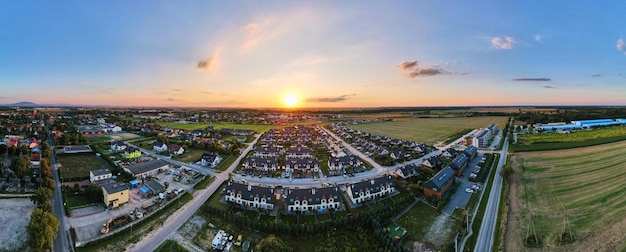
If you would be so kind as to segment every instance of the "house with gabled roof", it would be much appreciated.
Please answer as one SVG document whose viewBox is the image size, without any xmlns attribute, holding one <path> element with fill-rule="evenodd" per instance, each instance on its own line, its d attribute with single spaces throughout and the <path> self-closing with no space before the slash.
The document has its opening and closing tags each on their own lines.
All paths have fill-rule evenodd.
<svg viewBox="0 0 626 252">
<path fill-rule="evenodd" d="M 123 151 L 128 147 L 125 143 L 121 141 L 114 140 L 112 141 L 111 142 L 110 149 L 115 152 L 119 151 Z"/>
<path fill-rule="evenodd" d="M 294 159 L 295 158 L 313 158 L 313 150 L 307 147 L 297 146 L 299 147 L 292 147 L 286 150 L 286 158 Z"/>
<path fill-rule="evenodd" d="M 404 165 L 400 167 L 396 171 L 396 176 L 406 179 L 410 177 L 417 176 L 419 175 L 418 168 L 419 167 L 415 164 L 407 164 L 409 165 Z"/>
<path fill-rule="evenodd" d="M 279 148 L 267 147 L 259 147 L 261 148 L 256 148 L 253 153 L 253 156 L 256 157 L 262 157 L 266 158 L 269 157 L 278 157 L 280 153 L 280 149 Z"/>
<path fill-rule="evenodd" d="M 444 150 L 441 155 L 442 158 L 449 159 L 455 158 L 458 154 L 459 153 L 456 149 L 452 148 L 447 148 L 449 149 Z"/>
<path fill-rule="evenodd" d="M 157 152 L 163 152 L 168 150 L 168 146 L 166 144 L 159 141 L 156 141 L 153 146 L 153 150 Z"/>
<path fill-rule="evenodd" d="M 319 160 L 318 160 L 314 158 L 288 158 L 290 159 L 286 159 L 285 166 L 285 171 L 290 173 L 295 171 L 299 171 L 311 173 L 311 172 L 318 173 L 319 171 Z"/>
<path fill-rule="evenodd" d="M 426 158 L 422 161 L 422 165 L 431 169 L 436 168 L 434 167 L 439 167 L 442 163 L 441 158 L 440 160 L 439 156 L 432 156 L 428 158 Z"/>
<path fill-rule="evenodd" d="M 202 166 L 215 167 L 222 161 L 222 158 L 217 154 L 203 153 L 203 154 L 200 161 Z"/>
<path fill-rule="evenodd" d="M 322 188 L 300 189 L 286 189 L 287 211 L 290 212 L 300 212 L 315 211 L 319 213 L 337 210 L 341 207 L 341 198 L 340 193 L 337 187 L 324 187 Z"/>
<path fill-rule="evenodd" d="M 233 204 L 243 208 L 251 208 L 271 210 L 274 208 L 274 189 L 269 187 L 253 186 L 248 184 L 244 184 L 233 181 L 229 181 L 224 191 L 225 197 L 225 201 Z"/>
<path fill-rule="evenodd" d="M 394 150 L 389 156 L 395 160 L 407 158 L 410 158 L 410 154 L 409 156 L 404 150 Z"/>
<path fill-rule="evenodd" d="M 363 164 L 360 158 L 354 155 L 346 155 L 348 156 L 337 157 L 333 157 L 329 158 L 328 163 L 329 172 L 330 171 L 339 171 L 343 169 L 350 168 L 358 167 L 362 165 Z"/>
<path fill-rule="evenodd" d="M 150 161 L 133 164 L 124 167 L 124 170 L 139 179 L 145 178 L 151 176 L 153 176 L 168 169 L 169 169 L 169 164 L 162 160 L 152 160 Z"/>
<path fill-rule="evenodd" d="M 454 183 L 456 179 L 455 172 L 450 166 L 446 166 L 429 180 L 424 184 L 424 195 L 429 198 L 434 197 L 441 201 L 443 195 L 447 192 Z"/>
<path fill-rule="evenodd" d="M 384 176 L 348 185 L 347 188 L 347 192 L 350 199 L 353 204 L 361 204 L 370 201 L 379 199 L 384 198 L 388 196 L 395 191 L 395 184 L 391 176 Z"/>
<path fill-rule="evenodd" d="M 280 168 L 279 167 L 277 158 L 273 157 L 266 157 L 268 158 L 260 157 L 254 157 L 254 156 L 246 159 L 242 165 L 243 169 L 249 169 L 267 171 L 275 171 Z"/>
<path fill-rule="evenodd" d="M 169 153 L 173 154 L 174 155 L 180 155 L 184 153 L 184 148 L 182 146 L 175 144 L 171 144 L 168 148 Z"/>
</svg>

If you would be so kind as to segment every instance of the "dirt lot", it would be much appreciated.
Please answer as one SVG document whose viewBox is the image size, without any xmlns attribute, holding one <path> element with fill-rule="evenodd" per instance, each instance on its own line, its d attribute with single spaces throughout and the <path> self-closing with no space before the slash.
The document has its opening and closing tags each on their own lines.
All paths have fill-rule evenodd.
<svg viewBox="0 0 626 252">
<path fill-rule="evenodd" d="M 30 216 L 35 207 L 35 205 L 28 199 L 2 199 L 0 202 L 0 227 L 1 232 L 0 233 L 0 251 L 20 251 L 22 247 L 26 244 L 26 227 L 30 220 Z"/>
<path fill-rule="evenodd" d="M 567 150 L 539 152 L 519 153 L 512 158 L 512 165 L 515 171 L 512 180 L 509 197 L 510 206 L 505 235 L 505 251 L 619 251 L 625 249 L 626 233 L 626 190 L 623 186 L 624 181 L 626 142 Z M 523 243 L 525 237 L 529 236 L 528 228 L 531 213 L 534 226 L 543 241 L 543 247 L 536 249 L 526 248 Z M 558 240 L 563 228 L 571 229 L 576 240 L 573 244 L 559 245 Z"/>
</svg>

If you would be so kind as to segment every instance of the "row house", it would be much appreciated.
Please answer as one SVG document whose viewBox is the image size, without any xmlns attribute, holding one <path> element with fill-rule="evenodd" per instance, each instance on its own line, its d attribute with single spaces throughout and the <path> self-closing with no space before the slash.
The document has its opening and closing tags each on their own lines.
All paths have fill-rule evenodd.
<svg viewBox="0 0 626 252">
<path fill-rule="evenodd" d="M 455 158 L 458 154 L 460 152 L 453 148 L 448 148 L 442 152 L 441 157 L 445 158 L 446 159 L 450 159 Z"/>
<path fill-rule="evenodd" d="M 316 211 L 320 213 L 339 209 L 341 205 L 341 198 L 340 193 L 337 187 L 327 187 L 323 188 L 299 189 L 287 189 L 287 193 L 286 197 L 287 203 L 287 212 L 297 212 Z"/>
<path fill-rule="evenodd" d="M 424 184 L 424 193 L 425 197 L 430 198 L 436 198 L 440 201 L 445 193 L 446 194 L 455 181 L 455 172 L 450 166 L 446 166 L 445 168 L 440 171 Z"/>
<path fill-rule="evenodd" d="M 274 189 L 272 188 L 248 185 L 230 181 L 224 191 L 225 195 L 225 201 L 237 205 L 244 208 L 255 208 L 259 209 L 272 210 L 274 207 Z"/>
<path fill-rule="evenodd" d="M 441 165 L 442 163 L 441 158 L 440 160 L 439 156 L 432 156 L 423 160 L 422 165 L 431 169 L 432 169 Z"/>
<path fill-rule="evenodd" d="M 352 168 L 361 166 L 363 164 L 360 158 L 354 155 L 346 155 L 348 156 L 330 158 L 328 161 L 328 166 L 330 171 L 334 171 L 337 170 L 339 171 L 346 168 Z"/>
<path fill-rule="evenodd" d="M 318 160 L 314 158 L 295 158 L 297 159 L 287 158 L 285 164 L 285 171 L 290 173 L 296 171 L 296 170 L 311 173 L 309 172 L 313 172 L 315 173 L 319 172 L 319 160 Z"/>
<path fill-rule="evenodd" d="M 256 148 L 253 153 L 254 158 L 255 157 L 259 157 L 268 158 L 273 157 L 277 158 L 279 155 L 281 151 L 281 149 L 280 148 L 264 147 L 259 147 L 261 148 Z"/>
<path fill-rule="evenodd" d="M 273 157 L 266 157 L 268 158 L 260 157 L 250 157 L 246 159 L 246 160 L 242 165 L 244 169 L 250 169 L 268 171 L 275 171 L 280 168 L 279 167 L 278 163 L 277 158 Z"/>
<path fill-rule="evenodd" d="M 468 156 L 461 154 L 462 155 L 458 155 L 449 165 L 455 172 L 455 173 L 457 177 L 461 177 L 462 173 L 467 166 L 468 166 L 469 160 Z"/>
<path fill-rule="evenodd" d="M 299 147 L 293 147 L 289 148 L 286 152 L 286 158 L 292 159 L 297 158 L 313 158 L 313 150 L 307 147 L 303 147 L 301 146 Z"/>
<path fill-rule="evenodd" d="M 373 200 L 384 198 L 388 196 L 395 191 L 394 182 L 390 176 L 384 176 L 377 178 L 371 179 L 367 181 L 360 182 L 347 186 L 347 190 L 349 197 L 353 204 L 361 204 Z"/>
</svg>

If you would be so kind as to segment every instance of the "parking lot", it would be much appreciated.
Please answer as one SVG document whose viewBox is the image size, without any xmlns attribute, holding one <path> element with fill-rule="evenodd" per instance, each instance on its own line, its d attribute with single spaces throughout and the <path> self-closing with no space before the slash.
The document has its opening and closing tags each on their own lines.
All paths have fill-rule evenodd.
<svg viewBox="0 0 626 252">
<path fill-rule="evenodd" d="M 466 191 L 467 188 L 470 188 L 478 183 L 472 182 L 468 180 L 468 178 L 476 168 L 476 166 L 483 165 L 479 163 L 485 155 L 479 152 L 474 159 L 469 163 L 467 167 L 463 172 L 462 177 L 457 179 L 457 183 L 458 187 L 457 191 L 451 196 L 450 200 L 442 212 L 450 214 L 457 208 L 465 208 L 468 201 L 472 194 L 473 193 L 479 193 L 479 191 L 475 191 L 471 192 Z"/>
</svg>

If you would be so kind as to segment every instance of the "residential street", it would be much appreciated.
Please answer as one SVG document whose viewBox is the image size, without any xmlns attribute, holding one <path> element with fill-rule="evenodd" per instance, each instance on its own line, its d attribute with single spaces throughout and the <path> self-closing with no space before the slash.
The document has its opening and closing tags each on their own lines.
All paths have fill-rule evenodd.
<svg viewBox="0 0 626 252">
<path fill-rule="evenodd" d="M 53 192 L 52 207 L 53 205 L 53 213 L 59 221 L 59 228 L 57 232 L 57 236 L 53 242 L 53 251 L 70 251 L 71 246 L 69 245 L 67 233 L 68 234 L 69 219 L 66 216 L 65 211 L 64 204 L 62 196 L 61 183 L 58 173 L 58 168 L 56 165 L 53 142 L 48 134 L 48 142 L 50 146 L 52 153 L 50 161 L 52 166 L 52 171 L 56 186 Z"/>
<path fill-rule="evenodd" d="M 196 191 L 193 195 L 193 199 L 169 217 L 162 226 L 156 229 L 153 233 L 141 240 L 136 244 L 131 245 L 127 250 L 134 251 L 153 251 L 180 227 L 199 209 L 218 188 L 224 181 L 228 179 L 228 174 L 236 168 L 242 158 L 246 156 L 249 151 L 251 151 L 254 145 L 260 137 L 259 134 L 256 139 L 251 143 L 248 146 L 226 171 L 215 175 L 215 179 L 206 189 Z"/>
<path fill-rule="evenodd" d="M 500 195 L 502 187 L 502 176 L 501 178 L 500 173 L 507 160 L 508 142 L 508 138 L 505 138 L 504 145 L 502 149 L 496 172 L 489 196 L 487 205 L 479 233 L 476 246 L 475 245 L 474 251 L 492 251 L 494 236 L 498 215 L 498 211 L 500 200 Z"/>
</svg>

